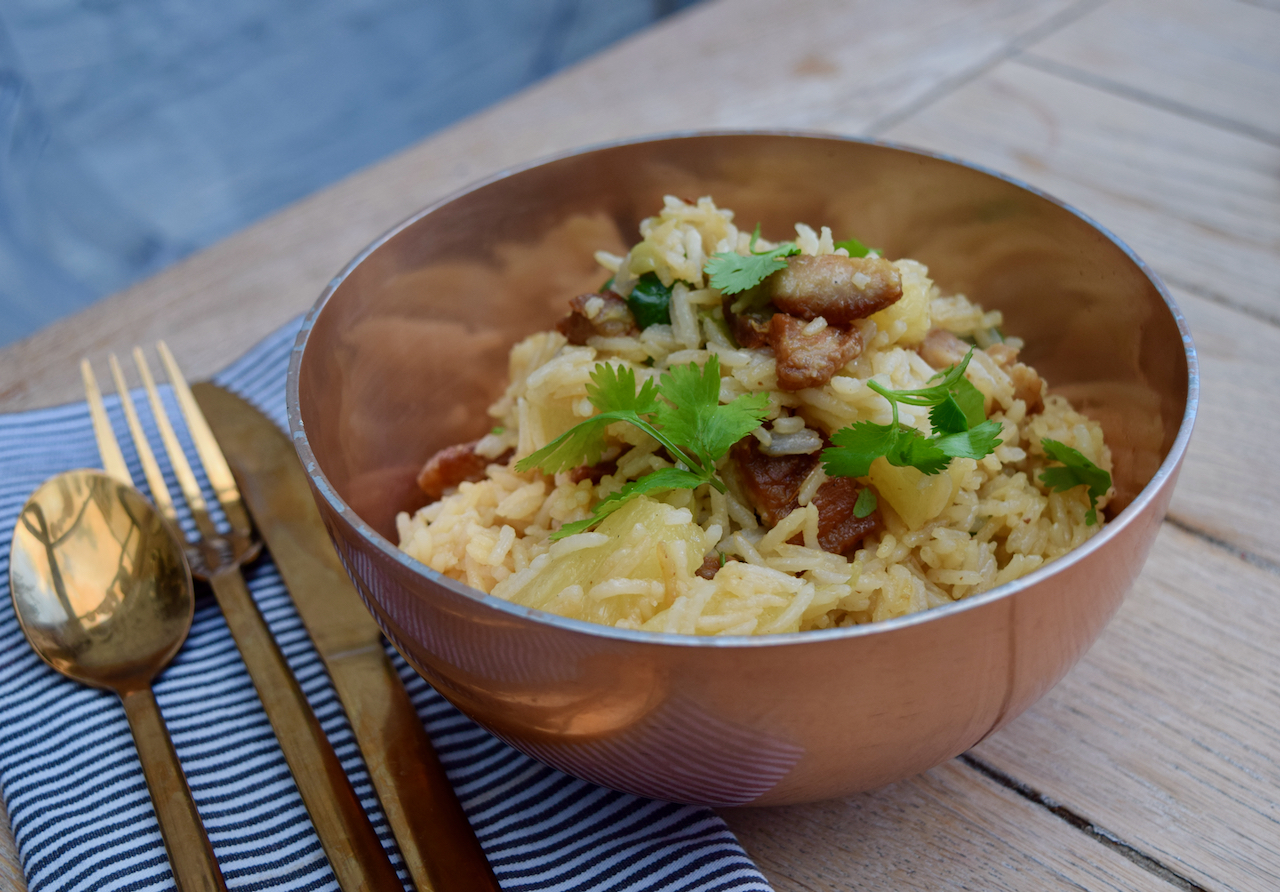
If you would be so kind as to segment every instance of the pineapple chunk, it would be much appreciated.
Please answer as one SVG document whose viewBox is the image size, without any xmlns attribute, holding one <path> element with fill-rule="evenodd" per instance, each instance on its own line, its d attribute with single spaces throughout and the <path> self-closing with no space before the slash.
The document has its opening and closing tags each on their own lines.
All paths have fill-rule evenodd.
<svg viewBox="0 0 1280 892">
<path fill-rule="evenodd" d="M 898 260 L 894 264 L 901 276 L 903 295 L 897 302 L 869 317 L 877 326 L 879 330 L 888 334 L 888 344 L 900 344 L 904 346 L 914 346 L 922 341 L 931 326 L 931 299 L 934 286 L 925 266 L 913 260 Z"/>
<path fill-rule="evenodd" d="M 703 563 L 706 534 L 685 509 L 679 509 L 640 495 L 603 520 L 594 532 L 567 537 L 552 547 L 546 562 L 529 583 L 511 596 L 514 602 L 573 618 L 609 625 L 625 624 L 639 626 L 671 599 L 663 581 L 660 547 L 666 545 L 670 553 L 683 556 L 685 575 L 690 575 Z"/>
<path fill-rule="evenodd" d="M 868 476 L 875 489 L 893 508 L 911 530 L 918 530 L 926 523 L 939 515 L 950 502 L 954 493 L 953 477 L 947 473 L 926 475 L 914 467 L 899 467 L 892 465 L 883 457 L 878 457 L 872 464 Z"/>
<path fill-rule="evenodd" d="M 557 399 L 531 405 L 530 416 L 537 415 L 536 419 L 529 419 L 540 429 L 541 437 L 535 437 L 535 449 L 543 447 L 582 421 L 573 411 L 572 401 L 568 399 Z"/>
</svg>

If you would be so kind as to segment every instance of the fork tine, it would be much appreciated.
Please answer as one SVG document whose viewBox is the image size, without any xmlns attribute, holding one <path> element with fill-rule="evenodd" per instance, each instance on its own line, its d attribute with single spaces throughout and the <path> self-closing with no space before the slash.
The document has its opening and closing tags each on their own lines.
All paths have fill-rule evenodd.
<svg viewBox="0 0 1280 892">
<path fill-rule="evenodd" d="M 82 379 L 91 416 L 96 440 L 105 471 L 111 476 L 131 486 L 133 481 L 108 418 L 98 384 L 88 359 L 82 359 L 80 366 Z"/>
<path fill-rule="evenodd" d="M 218 444 L 184 377 L 165 342 L 159 340 L 157 347 L 170 383 L 174 390 L 192 438 L 208 478 L 222 507 L 229 524 L 234 532 L 246 536 L 251 534 L 251 524 L 232 473 Z"/>
<path fill-rule="evenodd" d="M 194 474 L 174 431 L 160 396 L 145 356 L 140 348 L 134 347 L 133 356 L 143 381 L 162 441 L 180 487 L 200 534 L 206 539 L 216 539 L 218 534 Z"/>
<path fill-rule="evenodd" d="M 115 354 L 110 354 L 108 360 L 116 390 L 120 398 L 128 427 L 142 466 L 145 478 L 152 495 L 152 499 L 164 518 L 177 528 L 177 518 L 172 497 L 138 417 L 134 403 L 120 365 Z"/>
</svg>

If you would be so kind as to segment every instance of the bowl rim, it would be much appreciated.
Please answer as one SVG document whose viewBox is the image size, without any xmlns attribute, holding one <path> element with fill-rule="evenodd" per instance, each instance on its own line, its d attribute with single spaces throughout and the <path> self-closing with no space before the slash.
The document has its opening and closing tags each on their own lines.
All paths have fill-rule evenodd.
<svg viewBox="0 0 1280 892">
<path fill-rule="evenodd" d="M 608 141 L 546 155 L 516 166 L 504 168 L 442 196 L 383 233 L 353 257 L 329 283 L 303 319 L 291 352 L 286 385 L 287 417 L 292 440 L 315 491 L 365 539 L 376 547 L 382 556 L 459 595 L 511 616 L 548 625 L 563 631 L 646 645 L 713 648 L 778 647 L 884 634 L 980 608 L 1012 596 L 1089 557 L 1136 520 L 1177 471 L 1185 455 L 1198 410 L 1200 385 L 1198 357 L 1186 319 L 1162 280 L 1134 250 L 1108 228 L 1070 204 L 1030 184 L 986 166 L 946 154 L 891 141 L 817 131 L 782 129 L 708 129 L 677 131 Z M 1177 434 L 1157 471 L 1129 505 L 1087 542 L 1018 579 L 948 604 L 903 616 L 850 627 L 762 635 L 702 636 L 617 628 L 561 616 L 501 599 L 441 574 L 406 553 L 376 531 L 341 498 L 320 467 L 311 448 L 300 414 L 299 378 L 302 357 L 314 324 L 339 286 L 373 252 L 416 221 L 463 196 L 529 170 L 593 152 L 652 143 L 724 137 L 760 137 L 764 136 L 862 144 L 946 162 L 998 179 L 1045 200 L 1074 215 L 1121 250 L 1156 288 L 1180 333 L 1187 367 L 1187 400 Z"/>
</svg>

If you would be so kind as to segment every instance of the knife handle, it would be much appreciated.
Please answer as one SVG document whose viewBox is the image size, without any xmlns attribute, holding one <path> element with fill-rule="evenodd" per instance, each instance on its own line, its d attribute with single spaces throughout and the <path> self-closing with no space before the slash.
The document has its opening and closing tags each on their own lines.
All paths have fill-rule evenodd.
<svg viewBox="0 0 1280 892">
<path fill-rule="evenodd" d="M 338 883 L 344 892 L 362 892 L 366 890 L 403 890 L 402 884 L 357 797 L 337 757 L 250 594 L 238 566 L 212 574 L 209 581 L 266 712 Z"/>
<path fill-rule="evenodd" d="M 331 677 L 352 724 L 385 813 L 419 892 L 499 892 L 500 888 L 408 694 L 379 642 L 329 658 L 327 662 Z"/>
</svg>

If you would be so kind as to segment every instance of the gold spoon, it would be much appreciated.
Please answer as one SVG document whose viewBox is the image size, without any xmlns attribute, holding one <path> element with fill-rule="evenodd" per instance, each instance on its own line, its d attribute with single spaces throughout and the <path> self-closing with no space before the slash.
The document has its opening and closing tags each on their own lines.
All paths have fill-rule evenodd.
<svg viewBox="0 0 1280 892">
<path fill-rule="evenodd" d="M 43 660 L 62 674 L 90 685 L 115 691 L 120 696 L 135 740 L 179 892 L 225 892 L 226 887 L 151 689 L 151 681 L 178 651 L 193 624 L 194 588 L 180 541 L 141 493 L 98 470 L 79 470 L 61 474 L 46 482 L 29 498 L 18 519 L 13 538 L 10 565 L 11 592 L 17 616 L 28 641 Z"/>
</svg>

